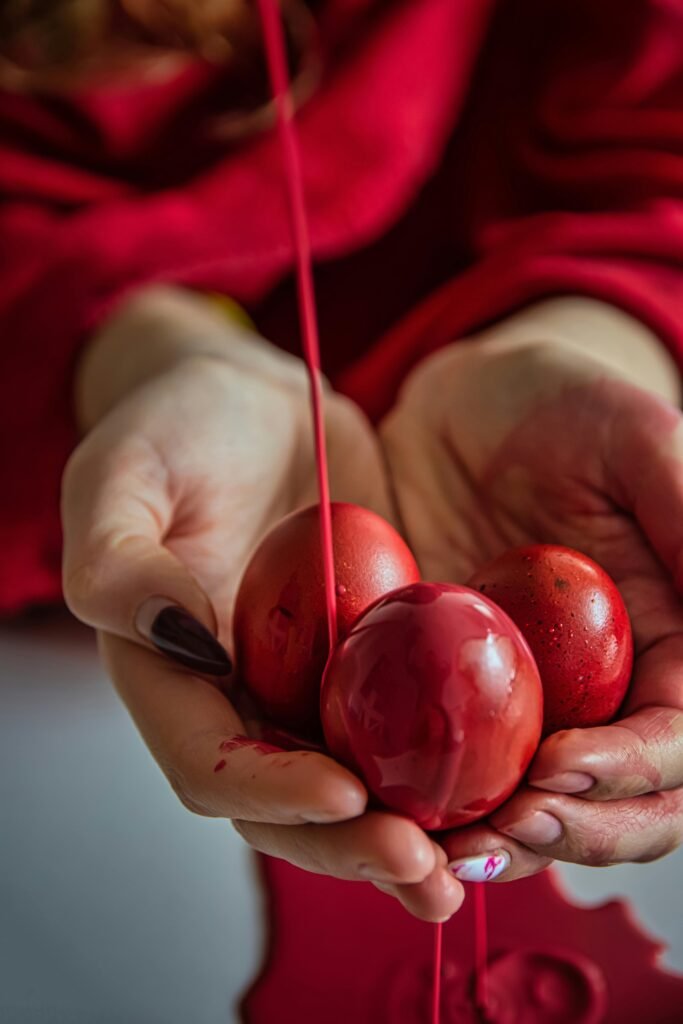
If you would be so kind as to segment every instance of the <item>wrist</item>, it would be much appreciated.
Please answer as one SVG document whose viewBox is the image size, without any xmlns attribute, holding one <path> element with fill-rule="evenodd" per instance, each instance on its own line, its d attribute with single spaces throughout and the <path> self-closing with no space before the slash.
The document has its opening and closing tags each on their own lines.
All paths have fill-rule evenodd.
<svg viewBox="0 0 683 1024">
<path fill-rule="evenodd" d="M 288 388 L 300 389 L 305 386 L 305 373 L 299 360 L 280 352 L 258 335 L 243 312 L 234 304 L 171 287 L 155 286 L 138 292 L 120 304 L 87 345 L 77 366 L 74 393 L 77 422 L 83 431 L 89 430 L 125 397 L 151 380 L 166 374 L 183 362 L 200 360 L 221 362 Z"/>
<path fill-rule="evenodd" d="M 610 305 L 587 297 L 570 296 L 552 299 L 533 305 L 472 338 L 483 358 L 522 349 L 536 349 L 542 359 L 554 350 L 565 357 L 574 353 L 584 363 L 591 360 L 609 373 L 616 375 L 675 404 L 681 404 L 681 379 L 675 363 L 663 344 L 645 324 L 619 309 Z"/>
</svg>

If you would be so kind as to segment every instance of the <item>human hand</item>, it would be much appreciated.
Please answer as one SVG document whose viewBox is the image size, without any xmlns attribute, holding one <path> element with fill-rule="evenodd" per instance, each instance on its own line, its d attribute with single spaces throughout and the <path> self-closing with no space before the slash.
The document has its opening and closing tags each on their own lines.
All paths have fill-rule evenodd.
<svg viewBox="0 0 683 1024">
<path fill-rule="evenodd" d="M 317 752 L 280 750 L 260 740 L 260 723 L 245 716 L 216 686 L 214 677 L 229 675 L 232 611 L 236 589 L 249 553 L 269 526 L 290 510 L 317 500 L 305 374 L 299 361 L 283 355 L 242 328 L 231 327 L 203 301 L 168 291 L 137 298 L 115 316 L 85 355 L 78 386 L 79 417 L 89 431 L 72 458 L 64 477 L 63 513 L 65 536 L 64 590 L 72 611 L 98 630 L 100 646 L 109 673 L 151 751 L 184 804 L 197 813 L 234 819 L 237 830 L 257 850 L 284 858 L 305 869 L 388 885 L 412 912 L 429 919 L 454 912 L 462 898 L 461 886 L 446 872 L 446 855 L 416 825 L 396 815 L 365 812 L 367 795 L 361 782 L 331 759 Z M 336 499 L 355 501 L 387 515 L 389 508 L 377 445 L 362 416 L 350 402 L 328 392 L 326 406 L 332 493 Z"/>
<path fill-rule="evenodd" d="M 683 420 L 677 409 L 653 392 L 676 399 L 677 382 L 665 359 L 646 346 L 628 318 L 615 313 L 618 345 L 601 354 L 602 310 L 590 344 L 570 344 L 562 338 L 536 342 L 528 327 L 449 347 L 417 367 L 382 432 L 398 504 L 408 537 L 426 578 L 465 582 L 474 570 L 509 547 L 535 542 L 558 543 L 582 550 L 605 568 L 620 588 L 632 620 L 636 657 L 631 689 L 617 722 L 601 728 L 567 730 L 546 738 L 521 789 L 485 823 L 452 833 L 442 841 L 456 876 L 466 880 L 512 879 L 541 870 L 552 858 L 593 865 L 652 860 L 683 842 L 683 608 Z M 629 348 L 639 365 L 635 383 L 629 376 Z"/>
</svg>

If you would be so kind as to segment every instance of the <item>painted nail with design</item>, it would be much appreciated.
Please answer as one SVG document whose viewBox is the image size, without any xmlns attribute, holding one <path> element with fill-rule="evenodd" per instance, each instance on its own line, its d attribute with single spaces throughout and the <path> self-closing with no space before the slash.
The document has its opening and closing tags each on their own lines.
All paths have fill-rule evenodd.
<svg viewBox="0 0 683 1024">
<path fill-rule="evenodd" d="M 491 852 L 484 853 L 476 857 L 466 858 L 450 862 L 448 866 L 449 871 L 460 881 L 471 882 L 483 882 L 492 881 L 500 876 L 510 866 L 511 860 L 509 853 L 502 848 Z"/>
</svg>

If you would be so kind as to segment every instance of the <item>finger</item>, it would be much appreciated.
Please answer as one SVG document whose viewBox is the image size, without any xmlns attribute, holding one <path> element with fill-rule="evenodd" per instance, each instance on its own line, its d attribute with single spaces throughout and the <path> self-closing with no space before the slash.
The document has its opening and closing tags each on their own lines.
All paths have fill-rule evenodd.
<svg viewBox="0 0 683 1024">
<path fill-rule="evenodd" d="M 99 639 L 104 661 L 141 734 L 182 802 L 190 809 L 204 815 L 286 824 L 342 821 L 364 813 L 367 796 L 361 781 L 327 756 L 309 751 L 285 751 L 244 736 L 244 726 L 230 703 L 213 685 L 174 666 L 154 653 L 127 641 L 105 635 Z"/>
<path fill-rule="evenodd" d="M 609 453 L 609 461 L 621 494 L 621 499 L 643 528 L 654 549 L 672 574 L 679 590 L 683 592 L 683 420 L 678 410 L 662 400 L 652 398 L 647 411 L 647 420 L 643 419 L 642 393 L 633 389 L 630 402 L 624 397 L 621 407 L 621 417 L 610 434 L 614 447 Z"/>
<path fill-rule="evenodd" d="M 72 457 L 64 475 L 62 501 L 64 534 L 63 585 L 67 605 L 79 619 L 97 628 L 139 642 L 147 642 L 196 671 L 212 675 L 228 675 L 232 667 L 228 655 L 216 639 L 216 617 L 209 598 L 183 564 L 162 544 L 173 513 L 170 496 L 166 493 L 163 470 L 147 444 L 130 443 L 124 448 L 113 448 L 102 458 L 99 446 L 84 446 Z"/>
<path fill-rule="evenodd" d="M 496 829 L 541 855 L 579 864 L 601 866 L 624 862 L 642 862 L 654 860 L 674 850 L 683 840 L 683 790 L 679 789 L 622 800 L 598 803 L 567 796 L 544 794 L 527 788 L 515 796 L 500 810 L 492 816 L 492 823 Z"/>
<path fill-rule="evenodd" d="M 347 880 L 366 880 L 388 885 L 421 883 L 433 872 L 436 862 L 436 852 L 430 839 L 414 822 L 396 815 L 374 811 L 353 820 L 337 824 L 287 826 L 241 821 L 234 822 L 237 831 L 255 850 L 287 861 L 305 870 Z"/>
<path fill-rule="evenodd" d="M 530 785 L 543 790 L 569 794 L 579 794 L 585 799 L 597 801 L 621 799 L 683 786 L 683 712 L 676 709 L 653 707 L 641 711 L 610 726 L 561 732 L 548 738 L 539 751 L 530 772 Z"/>
<path fill-rule="evenodd" d="M 653 636 L 649 645 L 637 653 L 635 671 L 623 710 L 623 715 L 629 715 L 641 709 L 652 707 L 670 708 L 683 712 L 683 687 L 680 682 L 683 675 L 683 618 L 680 607 L 680 601 L 676 600 L 679 606 L 675 632 L 660 636 Z"/>
<path fill-rule="evenodd" d="M 443 923 L 459 910 L 465 897 L 465 893 L 461 884 L 447 870 L 445 852 L 437 845 L 436 850 L 436 864 L 431 873 L 421 882 L 403 885 L 387 885 L 380 883 L 374 883 L 378 889 L 397 899 L 410 914 L 422 920 L 433 923 Z"/>
<path fill-rule="evenodd" d="M 460 881 L 481 883 L 497 881 L 506 882 L 533 875 L 545 869 L 553 861 L 550 857 L 538 854 L 507 836 L 503 835 L 485 822 L 445 834 L 439 840 L 448 858 L 448 868 L 451 874 Z"/>
<path fill-rule="evenodd" d="M 610 726 L 562 731 L 547 738 L 538 751 L 529 773 L 530 784 L 540 789 L 569 794 L 579 794 L 586 799 L 599 800 L 619 799 L 683 785 L 683 689 L 680 684 L 683 671 L 683 636 L 674 635 L 657 641 L 637 659 L 635 673 L 626 707 L 628 715 Z"/>
<path fill-rule="evenodd" d="M 351 400 L 336 394 L 333 401 L 328 399 L 325 409 L 328 444 L 327 454 L 333 500 L 352 502 L 374 511 L 398 528 L 397 516 L 378 437 L 363 413 Z M 306 495 L 311 502 L 317 501 L 317 488 Z M 353 450 L 354 458 L 350 461 L 348 452 Z"/>
</svg>

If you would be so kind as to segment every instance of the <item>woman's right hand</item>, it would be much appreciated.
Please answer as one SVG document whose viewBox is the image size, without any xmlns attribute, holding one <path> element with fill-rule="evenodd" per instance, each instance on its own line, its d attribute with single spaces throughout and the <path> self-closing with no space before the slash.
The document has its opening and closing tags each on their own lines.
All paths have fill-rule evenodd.
<svg viewBox="0 0 683 1024">
<path fill-rule="evenodd" d="M 266 530 L 288 511 L 316 500 L 313 451 L 304 367 L 243 329 L 228 324 L 201 300 L 166 290 L 140 296 L 121 309 L 94 341 L 82 363 L 79 387 L 81 419 L 88 432 L 70 460 L 63 482 L 63 515 L 65 538 L 64 585 L 67 602 L 77 617 L 96 627 L 106 667 L 150 750 L 183 803 L 198 814 L 229 818 L 254 849 L 285 859 L 305 869 L 348 879 L 368 879 L 395 896 L 415 915 L 432 921 L 450 916 L 462 902 L 462 886 L 446 872 L 446 855 L 414 823 L 393 814 L 366 811 L 367 795 L 361 782 L 333 760 L 316 752 L 279 750 L 258 741 L 259 723 L 246 724 L 237 709 L 215 685 L 215 676 L 230 674 L 231 620 L 236 588 L 249 553 Z M 333 497 L 388 512 L 384 475 L 374 436 L 356 406 L 328 392 L 326 412 Z"/>
</svg>

